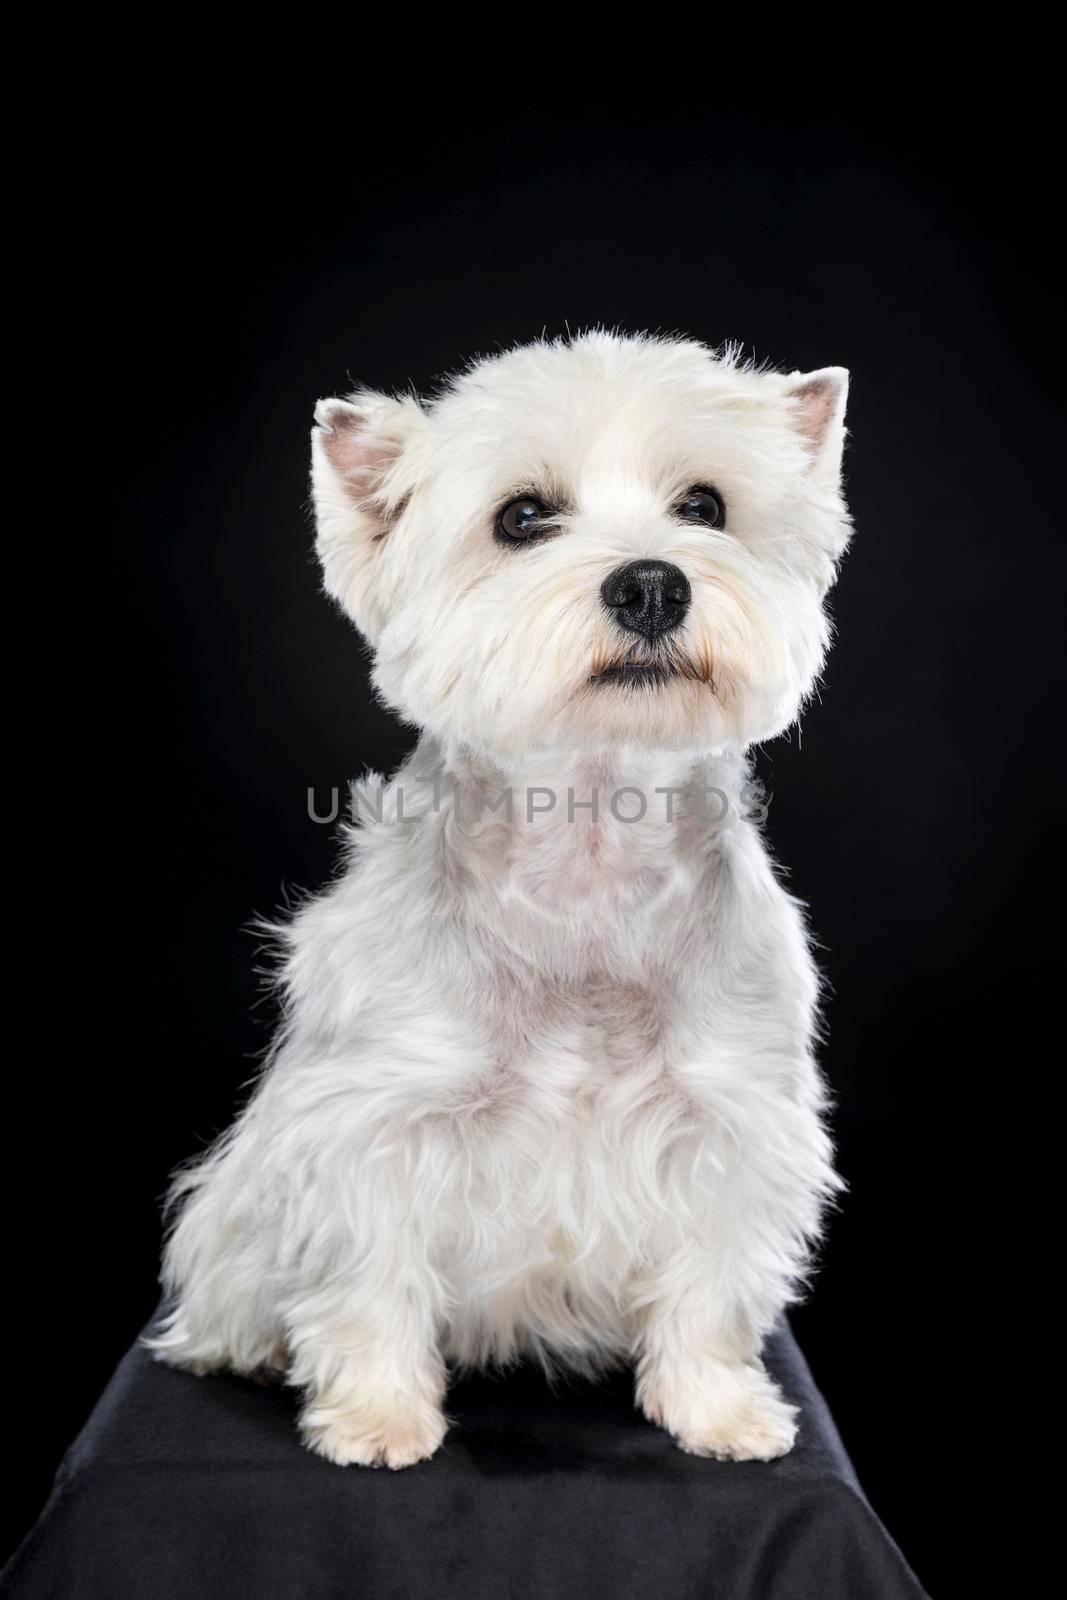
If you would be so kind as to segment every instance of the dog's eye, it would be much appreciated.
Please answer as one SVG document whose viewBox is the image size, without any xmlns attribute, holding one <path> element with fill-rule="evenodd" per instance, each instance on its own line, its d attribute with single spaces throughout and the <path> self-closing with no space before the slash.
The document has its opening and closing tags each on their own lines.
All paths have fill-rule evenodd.
<svg viewBox="0 0 1067 1600">
<path fill-rule="evenodd" d="M 545 524 L 552 512 L 542 502 L 532 496 L 524 496 L 513 500 L 503 507 L 497 515 L 495 529 L 498 538 L 508 542 L 523 542 L 542 535 L 547 531 Z"/>
<path fill-rule="evenodd" d="M 714 528 L 723 527 L 725 520 L 725 509 L 722 499 L 714 489 L 700 484 L 691 488 L 674 508 L 674 513 L 683 520 Z"/>
</svg>

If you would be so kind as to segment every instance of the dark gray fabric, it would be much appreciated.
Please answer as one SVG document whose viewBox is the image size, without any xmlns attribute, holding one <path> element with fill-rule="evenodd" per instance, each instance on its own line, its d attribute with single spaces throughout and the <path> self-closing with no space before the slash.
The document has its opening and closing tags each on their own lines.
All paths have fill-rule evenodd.
<svg viewBox="0 0 1067 1600">
<path fill-rule="evenodd" d="M 138 1346 L 128 1353 L 61 1468 L 50 1501 L 3 1576 L 3 1594 L 11 1600 L 446 1600 L 863 1600 L 922 1600 L 923 1591 L 862 1494 L 824 1401 L 788 1328 L 768 1342 L 766 1361 L 803 1413 L 799 1441 L 791 1455 L 774 1463 L 721 1463 L 689 1457 L 633 1410 L 631 1375 L 617 1373 L 599 1385 L 576 1383 L 550 1393 L 539 1373 L 524 1368 L 502 1377 L 475 1376 L 451 1387 L 448 1410 L 455 1422 L 437 1458 L 401 1473 L 334 1466 L 307 1453 L 296 1436 L 294 1394 L 225 1376 L 197 1378 L 159 1366 Z"/>
</svg>

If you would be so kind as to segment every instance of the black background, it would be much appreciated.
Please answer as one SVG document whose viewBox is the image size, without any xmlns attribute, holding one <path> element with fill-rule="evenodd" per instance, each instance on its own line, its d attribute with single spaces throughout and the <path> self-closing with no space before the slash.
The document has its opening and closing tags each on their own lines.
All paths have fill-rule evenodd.
<svg viewBox="0 0 1067 1600">
<path fill-rule="evenodd" d="M 820 1277 L 794 1324 L 868 1492 L 928 1588 L 953 1593 L 989 1460 L 1033 1403 L 1004 1379 L 1031 1339 L 1018 1325 L 1007 1209 L 1029 1193 L 1027 1141 L 1049 1059 L 1034 1034 L 1038 998 L 1050 985 L 1040 921 L 1021 913 L 1020 887 L 1040 912 L 1052 834 L 1052 696 L 1060 675 L 1059 384 L 1047 352 L 1054 291 L 1041 130 L 1026 120 L 994 124 L 979 101 L 931 110 L 921 94 L 887 114 L 507 116 L 491 123 L 392 115 L 378 130 L 334 128 L 307 141 L 267 125 L 147 122 L 135 164 L 119 131 L 80 194 L 79 341 L 64 363 L 49 438 L 71 421 L 92 444 L 85 482 L 58 498 L 95 598 L 60 593 L 79 619 L 55 698 L 50 751 L 68 776 L 40 848 L 57 869 L 35 955 L 64 973 L 22 1073 L 30 1159 L 18 1193 L 13 1277 L 31 1332 L 13 1318 L 11 1366 L 48 1375 L 15 1387 L 11 1425 L 25 1464 L 4 1495 L 16 1538 L 39 1506 L 58 1458 L 155 1300 L 159 1201 L 169 1170 L 227 1124 L 273 1021 L 248 920 L 332 872 L 336 839 L 308 817 L 307 796 L 399 759 L 413 737 L 370 700 L 361 642 L 319 593 L 306 498 L 307 439 L 314 400 L 351 384 L 424 387 L 475 352 L 592 323 L 681 331 L 799 369 L 843 363 L 852 373 L 847 485 L 857 531 L 832 602 L 839 633 L 820 696 L 791 735 L 766 747 L 758 766 L 772 793 L 768 837 L 810 910 L 827 984 L 825 1067 L 836 1095 L 840 1165 L 852 1188 L 830 1230 Z M 37 555 L 54 590 L 65 590 L 57 549 Z"/>
</svg>

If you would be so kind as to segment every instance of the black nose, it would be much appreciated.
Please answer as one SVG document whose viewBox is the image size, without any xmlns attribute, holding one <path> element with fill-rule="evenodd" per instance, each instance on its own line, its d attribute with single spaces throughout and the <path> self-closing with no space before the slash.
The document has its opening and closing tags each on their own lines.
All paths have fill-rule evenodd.
<svg viewBox="0 0 1067 1600">
<path fill-rule="evenodd" d="M 683 572 L 676 566 L 662 561 L 646 559 L 631 562 L 613 571 L 601 587 L 602 598 L 621 626 L 650 640 L 671 632 L 682 623 L 691 601 L 691 587 Z"/>
</svg>

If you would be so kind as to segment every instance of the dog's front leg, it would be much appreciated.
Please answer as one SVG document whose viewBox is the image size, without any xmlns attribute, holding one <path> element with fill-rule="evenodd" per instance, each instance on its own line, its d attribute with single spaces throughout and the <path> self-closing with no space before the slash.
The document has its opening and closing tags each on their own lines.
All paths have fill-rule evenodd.
<svg viewBox="0 0 1067 1600">
<path fill-rule="evenodd" d="M 737 1460 L 767 1460 L 788 1453 L 795 1439 L 795 1409 L 783 1399 L 759 1360 L 759 1343 L 740 1305 L 727 1305 L 712 1289 L 713 1268 L 701 1251 L 693 1251 L 662 1264 L 656 1299 L 644 1310 L 637 1374 L 637 1400 L 650 1420 L 668 1430 L 684 1450 L 694 1454 Z"/>
<path fill-rule="evenodd" d="M 398 1262 L 395 1236 L 388 1251 L 355 1283 L 343 1281 L 300 1305 L 292 1322 L 289 1343 L 293 1359 L 289 1381 L 306 1389 L 306 1402 L 299 1421 L 303 1437 L 311 1448 L 336 1463 L 403 1468 L 435 1454 L 447 1427 L 442 1408 L 446 1372 L 436 1344 L 432 1281 L 413 1259 Z"/>
<path fill-rule="evenodd" d="M 709 1116 L 709 1131 L 691 1168 L 691 1221 L 664 1239 L 652 1275 L 642 1287 L 639 1329 L 637 1398 L 647 1416 L 670 1431 L 686 1451 L 728 1459 L 770 1459 L 787 1453 L 795 1440 L 795 1413 L 765 1371 L 760 1358 L 761 1342 L 802 1281 L 826 1201 L 842 1186 L 833 1169 L 812 1068 L 797 1074 L 803 1089 L 733 1098 L 729 1115 Z"/>
</svg>

